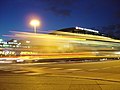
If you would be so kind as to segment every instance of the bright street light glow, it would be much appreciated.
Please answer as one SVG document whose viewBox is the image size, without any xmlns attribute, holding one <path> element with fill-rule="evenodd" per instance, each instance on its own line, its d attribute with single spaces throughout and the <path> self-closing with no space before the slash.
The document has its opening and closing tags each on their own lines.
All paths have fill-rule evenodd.
<svg viewBox="0 0 120 90">
<path fill-rule="evenodd" d="M 34 33 L 38 32 L 37 31 L 37 26 L 40 26 L 40 21 L 38 20 L 31 20 L 30 23 L 31 27 L 32 25 L 34 29 Z"/>
<path fill-rule="evenodd" d="M 40 25 L 40 21 L 38 20 L 32 20 L 30 23 L 31 26 L 39 26 Z"/>
</svg>

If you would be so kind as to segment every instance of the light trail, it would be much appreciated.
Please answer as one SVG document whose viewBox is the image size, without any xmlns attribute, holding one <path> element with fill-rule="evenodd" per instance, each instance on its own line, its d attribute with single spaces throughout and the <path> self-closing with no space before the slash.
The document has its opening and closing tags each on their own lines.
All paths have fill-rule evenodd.
<svg viewBox="0 0 120 90">
<path fill-rule="evenodd" d="M 22 32 L 18 32 L 15 31 L 14 30 L 13 35 L 6 35 L 8 36 L 16 38 L 22 41 L 21 47 L 17 48 L 14 48 L 10 51 L 15 51 L 20 53 L 17 55 L 24 56 L 30 56 L 42 58 L 69 58 L 92 57 L 109 57 L 111 56 L 120 57 L 119 53 L 118 53 L 120 50 L 120 40 L 117 40 L 106 37 L 93 35 L 81 34 L 72 33 L 64 32 L 55 32 L 58 34 L 44 34 L 34 33 Z M 29 43 L 23 42 L 25 41 L 29 41 Z"/>
</svg>

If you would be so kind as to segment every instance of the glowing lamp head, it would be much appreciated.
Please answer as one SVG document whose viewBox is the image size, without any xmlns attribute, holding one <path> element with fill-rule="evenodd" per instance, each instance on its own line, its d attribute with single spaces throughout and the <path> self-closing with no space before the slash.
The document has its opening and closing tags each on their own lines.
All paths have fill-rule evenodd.
<svg viewBox="0 0 120 90">
<path fill-rule="evenodd" d="M 39 26 L 40 25 L 40 21 L 38 20 L 32 20 L 30 23 L 30 25 L 35 26 Z"/>
</svg>

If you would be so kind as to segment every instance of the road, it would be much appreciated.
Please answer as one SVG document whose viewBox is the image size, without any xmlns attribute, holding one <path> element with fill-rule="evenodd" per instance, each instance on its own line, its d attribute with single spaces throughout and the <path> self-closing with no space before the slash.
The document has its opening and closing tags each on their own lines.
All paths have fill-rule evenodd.
<svg viewBox="0 0 120 90">
<path fill-rule="evenodd" d="M 120 86 L 120 60 L 115 60 L 113 61 L 95 62 L 76 63 L 70 63 L 72 62 L 64 63 L 34 63 L 16 64 L 0 64 L 0 90 L 119 90 Z"/>
</svg>

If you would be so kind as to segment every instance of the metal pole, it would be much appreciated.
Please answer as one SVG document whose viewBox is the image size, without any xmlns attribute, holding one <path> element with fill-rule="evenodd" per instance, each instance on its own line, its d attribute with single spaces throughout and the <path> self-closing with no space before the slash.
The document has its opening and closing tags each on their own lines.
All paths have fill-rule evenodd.
<svg viewBox="0 0 120 90">
<path fill-rule="evenodd" d="M 37 33 L 37 28 L 35 24 L 34 27 L 34 33 Z"/>
</svg>

